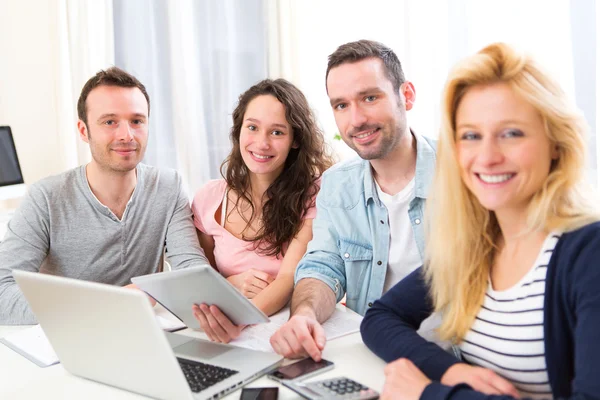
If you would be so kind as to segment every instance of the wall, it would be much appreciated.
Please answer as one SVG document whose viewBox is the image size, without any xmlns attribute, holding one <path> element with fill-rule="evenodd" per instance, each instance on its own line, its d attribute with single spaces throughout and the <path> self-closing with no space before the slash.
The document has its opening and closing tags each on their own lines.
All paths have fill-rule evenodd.
<svg viewBox="0 0 600 400">
<path fill-rule="evenodd" d="M 45 176 L 61 172 L 67 168 L 65 157 L 61 156 L 62 145 L 58 129 L 59 124 L 56 82 L 58 59 L 56 18 L 51 17 L 57 13 L 56 1 L 26 1 L 0 0 L 0 58 L 0 124 L 12 126 L 17 149 L 26 183 L 31 183 Z"/>
<path fill-rule="evenodd" d="M 596 42 L 580 38 L 594 35 L 578 26 L 571 32 L 570 21 L 594 23 L 593 0 L 583 2 L 562 0 L 545 7 L 544 18 L 533 18 L 546 3 L 541 0 L 533 1 L 507 0 L 497 9 L 491 6 L 499 3 L 470 0 L 437 2 L 434 9 L 426 2 L 389 0 L 378 0 L 373 7 L 359 0 L 334 1 L 306 0 L 271 0 L 280 9 L 270 18 L 280 18 L 275 24 L 281 38 L 270 37 L 271 63 L 271 77 L 283 76 L 293 81 L 303 90 L 326 132 L 327 138 L 339 148 L 344 144 L 330 140 L 337 131 L 325 91 L 324 76 L 328 55 L 341 43 L 362 38 L 381 40 L 395 50 L 403 62 L 407 76 L 417 87 L 417 103 L 408 116 L 410 124 L 423 134 L 436 137 L 439 117 L 439 95 L 449 66 L 458 58 L 475 51 L 485 43 L 495 40 L 519 41 L 524 48 L 534 51 L 546 68 L 558 76 L 565 89 L 576 96 L 596 135 L 594 111 L 600 108 L 594 88 L 593 65 Z M 75 128 L 76 119 L 73 100 L 85 79 L 108 63 L 112 40 L 101 40 L 112 28 L 107 21 L 112 17 L 111 0 L 0 0 L 0 124 L 12 125 L 26 183 L 31 183 L 45 176 L 58 173 L 85 161 Z M 72 84 L 65 86 L 65 75 L 74 76 Z M 98 45 L 89 46 L 90 41 L 107 44 L 105 49 Z M 588 93 L 590 101 L 581 101 L 581 93 Z M 600 8 L 596 8 L 596 23 L 600 19 Z M 481 18 L 493 12 L 498 18 Z M 573 81 L 573 68 L 577 71 L 577 82 Z M 600 145 L 591 151 L 600 154 Z M 350 154 L 354 153 L 347 148 L 340 151 Z M 571 20 L 563 17 L 574 12 Z M 511 21 L 510 29 L 506 29 L 506 21 Z M 589 17 L 582 21 L 581 13 Z M 572 54 L 577 65 L 572 66 Z M 600 61 L 594 67 L 600 71 Z"/>
</svg>

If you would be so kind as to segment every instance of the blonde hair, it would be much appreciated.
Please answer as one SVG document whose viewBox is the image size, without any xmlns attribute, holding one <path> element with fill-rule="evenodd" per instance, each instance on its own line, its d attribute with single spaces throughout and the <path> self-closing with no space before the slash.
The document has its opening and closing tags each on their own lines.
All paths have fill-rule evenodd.
<svg viewBox="0 0 600 400">
<path fill-rule="evenodd" d="M 465 93 L 474 86 L 505 82 L 521 97 L 536 108 L 542 116 L 550 142 L 558 149 L 558 159 L 553 161 L 549 174 L 541 189 L 534 195 L 528 207 L 527 232 L 537 231 L 572 230 L 599 219 L 590 202 L 584 197 L 582 188 L 586 154 L 585 137 L 587 126 L 581 115 L 570 103 L 565 94 L 555 82 L 539 68 L 533 60 L 503 43 L 494 43 L 456 65 L 450 73 L 444 90 L 442 123 L 437 154 L 437 165 L 432 192 L 427 205 L 427 251 L 425 265 L 425 276 L 431 287 L 431 296 L 435 310 L 442 312 L 443 317 L 439 332 L 441 338 L 459 343 L 469 330 L 483 302 L 491 266 L 500 229 L 494 213 L 483 207 L 462 181 L 456 153 L 455 118 L 458 105 Z"/>
</svg>

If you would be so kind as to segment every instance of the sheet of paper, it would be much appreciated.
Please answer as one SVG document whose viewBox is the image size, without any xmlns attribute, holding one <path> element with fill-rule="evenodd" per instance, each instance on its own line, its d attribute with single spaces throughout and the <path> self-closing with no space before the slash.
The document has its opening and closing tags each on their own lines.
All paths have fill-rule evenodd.
<svg viewBox="0 0 600 400">
<path fill-rule="evenodd" d="M 172 332 L 187 327 L 180 321 L 171 321 L 171 320 L 161 316 L 157 315 L 156 318 L 161 328 L 162 329 L 166 331 Z"/>
<path fill-rule="evenodd" d="M 35 326 L 15 332 L 2 338 L 2 342 L 15 351 L 42 367 L 50 366 L 59 362 L 58 358 L 40 325 Z M 168 331 L 174 331 L 187 327 L 179 319 L 158 304 L 155 309 L 155 315 L 161 329 Z"/>
<path fill-rule="evenodd" d="M 164 330 L 171 332 L 186 328 L 186 325 L 180 320 L 166 309 L 159 304 L 154 307 L 155 314 L 160 327 Z"/>
<path fill-rule="evenodd" d="M 355 312 L 344 307 L 336 308 L 336 310 L 328 320 L 323 325 L 328 341 L 351 333 L 360 332 L 360 325 L 363 319 L 363 317 Z"/>
<path fill-rule="evenodd" d="M 251 326 L 244 329 L 238 338 L 230 342 L 230 344 L 251 349 L 269 352 L 274 352 L 270 344 L 269 339 L 289 318 L 289 308 L 287 308 L 270 317 L 270 322 Z M 323 325 L 328 340 L 330 340 L 359 331 L 362 316 L 342 306 L 338 305 L 335 311 L 332 315 Z"/>
<path fill-rule="evenodd" d="M 35 325 L 35 326 L 21 330 L 4 337 L 3 340 L 7 345 L 13 349 L 37 364 L 43 367 L 55 364 L 59 362 L 58 358 L 51 345 L 45 335 L 40 325 Z"/>
</svg>

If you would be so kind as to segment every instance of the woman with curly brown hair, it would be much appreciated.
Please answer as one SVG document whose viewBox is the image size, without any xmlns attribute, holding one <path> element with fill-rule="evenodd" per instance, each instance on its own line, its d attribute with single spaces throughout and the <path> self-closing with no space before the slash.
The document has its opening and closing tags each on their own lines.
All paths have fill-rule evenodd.
<svg viewBox="0 0 600 400">
<path fill-rule="evenodd" d="M 288 303 L 293 291 L 293 278 L 296 267 L 312 237 L 312 219 L 316 216 L 315 198 L 319 188 L 320 176 L 333 163 L 326 151 L 322 132 L 318 127 L 306 99 L 299 89 L 286 80 L 262 80 L 242 94 L 233 115 L 233 126 L 230 133 L 233 149 L 222 165 L 223 179 L 209 181 L 195 196 L 192 207 L 200 242 L 210 263 L 260 309 L 268 315 L 275 313 Z M 194 312 L 207 336 L 213 341 L 228 342 L 239 335 L 244 326 L 236 326 L 215 306 L 195 305 Z"/>
</svg>

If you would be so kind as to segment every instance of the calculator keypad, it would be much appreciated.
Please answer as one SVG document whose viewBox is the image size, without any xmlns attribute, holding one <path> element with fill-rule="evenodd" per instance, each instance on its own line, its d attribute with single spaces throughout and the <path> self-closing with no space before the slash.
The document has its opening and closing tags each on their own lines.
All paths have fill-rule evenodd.
<svg viewBox="0 0 600 400">
<path fill-rule="evenodd" d="M 306 387 L 320 394 L 325 398 L 347 399 L 366 399 L 377 398 L 377 392 L 349 378 L 335 378 L 331 379 L 315 382 L 305 383 Z"/>
</svg>

